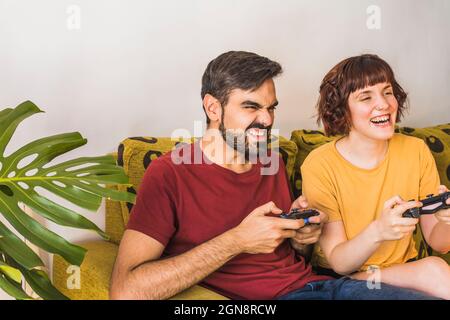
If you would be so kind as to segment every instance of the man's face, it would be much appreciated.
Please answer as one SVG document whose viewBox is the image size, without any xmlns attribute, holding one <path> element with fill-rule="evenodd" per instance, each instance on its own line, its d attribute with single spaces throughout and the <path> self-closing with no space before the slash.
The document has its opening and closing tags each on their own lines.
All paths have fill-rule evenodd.
<svg viewBox="0 0 450 320">
<path fill-rule="evenodd" d="M 268 79 L 257 89 L 253 91 L 246 91 L 239 89 L 235 89 L 230 93 L 227 105 L 223 108 L 222 119 L 219 128 L 226 143 L 235 150 L 245 154 L 246 160 L 251 155 L 257 155 L 261 151 L 267 151 L 267 146 L 270 140 L 270 130 L 274 121 L 274 111 L 278 102 L 276 98 L 275 86 L 272 79 Z"/>
</svg>

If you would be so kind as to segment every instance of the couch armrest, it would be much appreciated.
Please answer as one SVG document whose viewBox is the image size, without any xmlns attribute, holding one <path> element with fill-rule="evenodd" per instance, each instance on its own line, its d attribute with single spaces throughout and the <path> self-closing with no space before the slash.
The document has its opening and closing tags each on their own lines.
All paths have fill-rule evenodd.
<svg viewBox="0 0 450 320">
<path fill-rule="evenodd" d="M 109 286 L 111 274 L 118 250 L 118 245 L 110 242 L 100 240 L 98 241 L 85 242 L 76 244 L 88 249 L 85 258 L 80 268 L 80 288 L 68 289 L 67 282 L 72 274 L 68 270 L 70 264 L 58 255 L 54 255 L 53 262 L 53 282 L 56 288 L 72 300 L 105 300 L 109 298 Z M 227 298 L 200 286 L 196 285 L 170 298 L 176 300 L 222 300 Z"/>
<path fill-rule="evenodd" d="M 80 289 L 71 289 L 67 288 L 67 282 L 71 274 L 68 270 L 70 264 L 58 255 L 54 255 L 53 262 L 53 281 L 56 288 L 69 298 L 75 300 L 103 300 L 108 299 L 110 277 L 118 250 L 118 245 L 106 241 L 101 240 L 88 242 L 78 243 L 76 244 L 87 249 L 85 258 L 80 268 Z"/>
</svg>

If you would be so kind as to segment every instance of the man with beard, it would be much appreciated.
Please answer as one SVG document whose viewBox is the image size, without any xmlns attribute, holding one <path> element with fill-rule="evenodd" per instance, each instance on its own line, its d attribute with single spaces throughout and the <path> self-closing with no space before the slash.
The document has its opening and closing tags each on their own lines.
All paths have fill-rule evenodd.
<svg viewBox="0 0 450 320">
<path fill-rule="evenodd" d="M 199 141 L 171 152 L 153 161 L 145 173 L 121 244 L 111 280 L 110 297 L 114 299 L 166 299 L 196 284 L 201 285 L 233 299 L 315 299 L 424 298 L 420 293 L 383 285 L 381 290 L 369 290 L 365 281 L 352 280 L 348 277 L 337 280 L 314 274 L 304 258 L 293 249 L 317 241 L 326 215 L 309 218 L 316 226 L 304 226 L 304 220 L 281 219 L 278 215 L 294 207 L 307 208 L 307 202 L 301 197 L 293 202 L 283 162 L 278 154 L 266 152 L 276 107 L 278 103 L 273 79 L 283 71 L 278 63 L 253 53 L 232 51 L 223 54 L 210 62 L 203 75 L 201 95 L 209 129 Z M 278 162 L 277 170 L 265 171 L 267 159 Z"/>
</svg>

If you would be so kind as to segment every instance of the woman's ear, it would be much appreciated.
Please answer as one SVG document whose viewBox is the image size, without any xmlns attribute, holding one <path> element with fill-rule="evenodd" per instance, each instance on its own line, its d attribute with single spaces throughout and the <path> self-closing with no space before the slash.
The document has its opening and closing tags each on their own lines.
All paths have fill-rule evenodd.
<svg viewBox="0 0 450 320">
<path fill-rule="evenodd" d="M 203 107 L 211 123 L 218 122 L 219 122 L 222 116 L 222 111 L 221 104 L 216 98 L 209 94 L 206 94 L 203 99 Z"/>
</svg>

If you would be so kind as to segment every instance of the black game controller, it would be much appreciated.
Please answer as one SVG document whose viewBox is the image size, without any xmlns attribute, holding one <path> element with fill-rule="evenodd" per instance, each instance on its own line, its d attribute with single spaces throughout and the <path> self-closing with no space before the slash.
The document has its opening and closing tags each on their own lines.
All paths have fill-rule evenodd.
<svg viewBox="0 0 450 320">
<path fill-rule="evenodd" d="M 450 198 L 450 192 L 447 192 L 434 196 L 431 194 L 424 199 L 418 201 L 422 203 L 422 207 L 417 207 L 409 209 L 403 213 L 403 217 L 415 218 L 419 218 L 422 214 L 432 214 L 438 211 L 438 210 L 450 208 L 450 205 L 446 204 L 446 200 Z"/>
<path fill-rule="evenodd" d="M 305 225 L 314 224 L 318 224 L 316 223 L 311 223 L 309 222 L 309 218 L 315 216 L 319 216 L 320 214 L 317 210 L 311 209 L 301 210 L 297 208 L 293 209 L 290 213 L 284 213 L 280 214 L 280 217 L 286 219 L 303 219 L 305 223 Z"/>
</svg>

